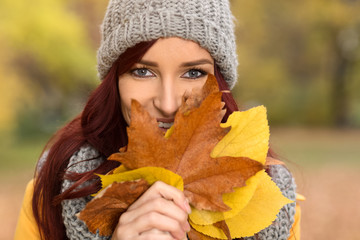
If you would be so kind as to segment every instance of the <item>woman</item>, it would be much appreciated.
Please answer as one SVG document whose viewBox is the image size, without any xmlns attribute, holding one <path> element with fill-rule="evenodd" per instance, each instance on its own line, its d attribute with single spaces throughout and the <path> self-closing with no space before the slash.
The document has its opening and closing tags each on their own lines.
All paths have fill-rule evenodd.
<svg viewBox="0 0 360 240">
<path fill-rule="evenodd" d="M 91 199 L 90 194 L 98 192 L 100 184 L 94 173 L 105 173 L 118 166 L 116 162 L 106 161 L 107 157 L 127 144 L 126 126 L 131 122 L 130 103 L 131 99 L 137 99 L 150 114 L 158 120 L 160 128 L 165 130 L 170 127 L 181 102 L 181 98 L 195 88 L 202 88 L 209 74 L 214 74 L 222 90 L 232 89 L 236 81 L 237 60 L 232 17 L 227 0 L 206 0 L 202 1 L 190 0 L 111 0 L 108 6 L 102 27 L 102 41 L 98 53 L 98 69 L 101 83 L 90 97 L 82 113 L 58 132 L 51 140 L 38 164 L 33 184 L 29 183 L 16 234 L 16 239 L 31 238 L 59 239 L 185 239 L 190 228 L 187 217 L 190 212 L 190 207 L 183 193 L 173 187 L 160 182 L 155 184 L 148 190 L 122 215 L 112 236 L 100 237 L 89 232 L 85 224 L 75 216 Z M 293 222 L 294 204 L 289 204 L 283 208 L 274 224 L 250 239 L 287 239 Z M 286 197 L 295 200 L 295 185 L 290 173 L 282 166 L 273 166 L 269 172 Z M 223 99 L 227 112 L 224 119 L 237 108 L 230 93 L 224 93 Z"/>
</svg>

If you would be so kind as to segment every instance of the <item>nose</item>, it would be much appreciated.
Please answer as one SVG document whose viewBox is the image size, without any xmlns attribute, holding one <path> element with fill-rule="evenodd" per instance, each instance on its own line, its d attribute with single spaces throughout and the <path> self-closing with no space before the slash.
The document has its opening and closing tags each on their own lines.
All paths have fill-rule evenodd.
<svg viewBox="0 0 360 240">
<path fill-rule="evenodd" d="M 174 117 L 181 104 L 182 94 L 179 89 L 177 89 L 176 85 L 173 79 L 169 78 L 167 78 L 162 81 L 159 88 L 160 88 L 158 92 L 156 97 L 154 99 L 154 105 L 156 109 L 160 112 L 163 117 Z"/>
</svg>

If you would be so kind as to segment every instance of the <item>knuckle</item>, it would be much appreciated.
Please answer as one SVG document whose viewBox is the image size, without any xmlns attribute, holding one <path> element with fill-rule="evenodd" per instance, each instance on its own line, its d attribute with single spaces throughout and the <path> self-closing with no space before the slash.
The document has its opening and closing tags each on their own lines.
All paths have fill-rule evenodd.
<svg viewBox="0 0 360 240">
<path fill-rule="evenodd" d="M 151 235 L 146 237 L 146 240 L 157 240 L 160 238 L 154 234 Z"/>
<path fill-rule="evenodd" d="M 153 188 L 158 189 L 162 189 L 165 184 L 166 183 L 164 183 L 161 181 L 156 181 L 152 186 Z"/>
<path fill-rule="evenodd" d="M 123 239 L 130 234 L 129 232 L 129 228 L 124 226 L 125 225 L 121 225 L 119 226 L 118 224 L 118 226 L 115 230 L 112 235 L 113 235 L 114 239 Z"/>
<path fill-rule="evenodd" d="M 158 214 L 155 212 L 149 212 L 147 215 L 147 220 L 150 221 L 148 222 L 152 224 L 157 222 L 158 218 Z"/>
<path fill-rule="evenodd" d="M 167 203 L 167 202 L 168 201 L 163 198 L 158 198 L 154 199 L 152 203 L 152 207 L 157 210 L 161 210 Z"/>
<path fill-rule="evenodd" d="M 119 224 L 122 225 L 126 223 L 127 222 L 126 219 L 127 219 L 129 214 L 127 213 L 129 212 L 126 212 L 122 213 L 119 219 Z"/>
</svg>

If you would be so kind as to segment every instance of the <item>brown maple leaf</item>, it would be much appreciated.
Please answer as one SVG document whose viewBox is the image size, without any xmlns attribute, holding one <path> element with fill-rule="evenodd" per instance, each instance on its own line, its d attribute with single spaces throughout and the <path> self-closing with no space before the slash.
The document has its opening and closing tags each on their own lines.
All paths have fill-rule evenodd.
<svg viewBox="0 0 360 240">
<path fill-rule="evenodd" d="M 262 164 L 247 158 L 237 157 L 227 157 L 211 158 L 210 154 L 213 148 L 229 130 L 220 127 L 220 123 L 224 113 L 221 97 L 222 93 L 218 89 L 216 80 L 214 76 L 209 76 L 201 95 L 184 99 L 183 103 L 175 117 L 173 133 L 169 138 L 165 138 L 162 131 L 158 128 L 156 119 L 150 116 L 137 101 L 132 100 L 131 117 L 131 123 L 128 129 L 128 143 L 127 150 L 111 155 L 108 159 L 119 161 L 128 169 L 135 169 L 143 167 L 161 167 L 170 170 L 183 178 L 184 184 L 184 193 L 194 207 L 200 210 L 226 211 L 231 209 L 222 202 L 222 194 L 232 192 L 234 188 L 244 186 L 247 179 L 263 168 Z"/>
<path fill-rule="evenodd" d="M 222 195 L 233 191 L 235 187 L 241 187 L 245 185 L 245 181 L 265 167 L 260 163 L 244 157 L 228 157 L 210 158 L 210 152 L 229 130 L 220 127 L 220 123 L 224 113 L 221 95 L 214 76 L 209 76 L 208 80 L 201 91 L 195 90 L 192 95 L 183 98 L 183 102 L 175 117 L 173 133 L 167 139 L 158 127 L 157 121 L 148 114 L 136 100 L 132 101 L 131 118 L 131 123 L 128 129 L 128 145 L 109 157 L 109 160 L 115 160 L 120 162 L 129 170 L 145 167 L 161 167 L 169 170 L 181 176 L 184 184 L 184 194 L 189 200 L 191 205 L 200 210 L 221 211 L 231 210 L 222 200 Z M 111 235 L 118 222 L 120 216 L 149 186 L 142 181 L 136 182 L 115 183 L 103 190 L 105 193 L 88 203 L 85 209 L 80 213 L 79 218 L 86 222 L 90 231 L 94 233 L 99 229 L 99 235 Z M 214 239 L 199 233 L 192 228 L 189 234 L 190 239 Z M 229 239 L 231 239 L 230 232 L 223 220 L 213 225 L 222 229 Z"/>
<path fill-rule="evenodd" d="M 205 235 L 204 234 L 197 231 L 193 228 L 192 227 L 190 231 L 187 235 L 189 239 L 194 240 L 215 240 L 215 238 Z M 229 240 L 233 239 L 231 237 L 230 231 L 225 221 L 224 220 L 219 222 L 212 224 L 216 227 L 222 230 L 227 238 Z"/>
<path fill-rule="evenodd" d="M 86 222 L 88 228 L 91 232 L 95 233 L 99 228 L 99 234 L 103 236 L 108 236 L 112 234 L 117 224 L 122 213 L 125 212 L 130 205 L 141 196 L 141 194 L 149 188 L 149 184 L 145 180 L 141 179 L 137 181 L 119 183 L 115 182 L 110 185 L 104 189 L 93 199 L 86 205 L 85 209 L 78 214 L 78 218 Z"/>
</svg>

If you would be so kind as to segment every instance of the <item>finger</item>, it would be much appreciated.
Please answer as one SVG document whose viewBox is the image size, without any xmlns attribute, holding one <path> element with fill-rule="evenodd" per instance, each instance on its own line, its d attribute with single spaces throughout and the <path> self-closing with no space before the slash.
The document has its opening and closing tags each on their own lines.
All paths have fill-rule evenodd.
<svg viewBox="0 0 360 240">
<path fill-rule="evenodd" d="M 126 224 L 133 221 L 143 215 L 147 214 L 151 212 L 156 212 L 171 218 L 179 222 L 183 230 L 186 232 L 190 231 L 190 226 L 187 220 L 188 214 L 186 213 L 172 201 L 161 198 L 155 198 L 141 205 L 137 208 L 130 209 L 121 215 L 120 220 L 120 224 Z"/>
<path fill-rule="evenodd" d="M 167 234 L 168 235 L 163 234 L 163 235 L 156 234 L 150 233 L 152 234 L 149 234 L 142 236 L 139 237 L 139 240 L 174 240 L 174 239 L 171 235 Z"/>
<path fill-rule="evenodd" d="M 164 198 L 168 200 L 172 200 L 177 205 L 187 213 L 191 213 L 191 209 L 188 202 L 183 193 L 183 192 L 176 188 L 160 181 L 157 181 L 135 202 L 129 207 L 129 210 L 136 208 L 148 201 L 155 198 L 160 198 L 160 197 Z"/>
<path fill-rule="evenodd" d="M 129 224 L 134 224 L 136 231 L 140 233 L 144 233 L 154 228 L 164 232 L 168 232 L 176 239 L 182 239 L 186 236 L 186 232 L 182 230 L 182 229 L 178 221 L 158 213 L 154 212 L 150 212 L 150 213 L 143 215 L 135 220 L 134 222 Z"/>
<path fill-rule="evenodd" d="M 155 229 L 151 229 L 148 231 L 140 233 L 140 236 L 147 236 L 156 235 L 161 236 L 165 235 L 163 236 L 168 236 L 172 238 L 171 234 L 169 232 L 165 232 L 154 228 Z"/>
<path fill-rule="evenodd" d="M 151 239 L 158 240 L 174 240 L 170 233 L 161 231 L 157 229 L 151 229 L 150 231 L 144 232 L 140 234 L 140 238 L 138 239 L 151 240 Z"/>
<path fill-rule="evenodd" d="M 141 237 L 146 236 L 146 239 L 172 239 L 172 240 L 174 239 L 169 232 L 164 232 L 157 229 L 153 229 L 151 230 L 141 234 Z M 183 239 L 179 239 L 182 240 L 187 240 L 187 234 Z"/>
<path fill-rule="evenodd" d="M 148 231 L 140 233 L 135 233 L 134 231 L 130 230 L 132 226 L 127 226 L 120 228 L 119 227 L 119 231 L 113 233 L 111 240 L 126 239 L 150 240 L 154 239 L 155 240 L 174 240 L 173 236 L 168 232 L 161 231 L 157 229 L 152 229 Z"/>
</svg>

